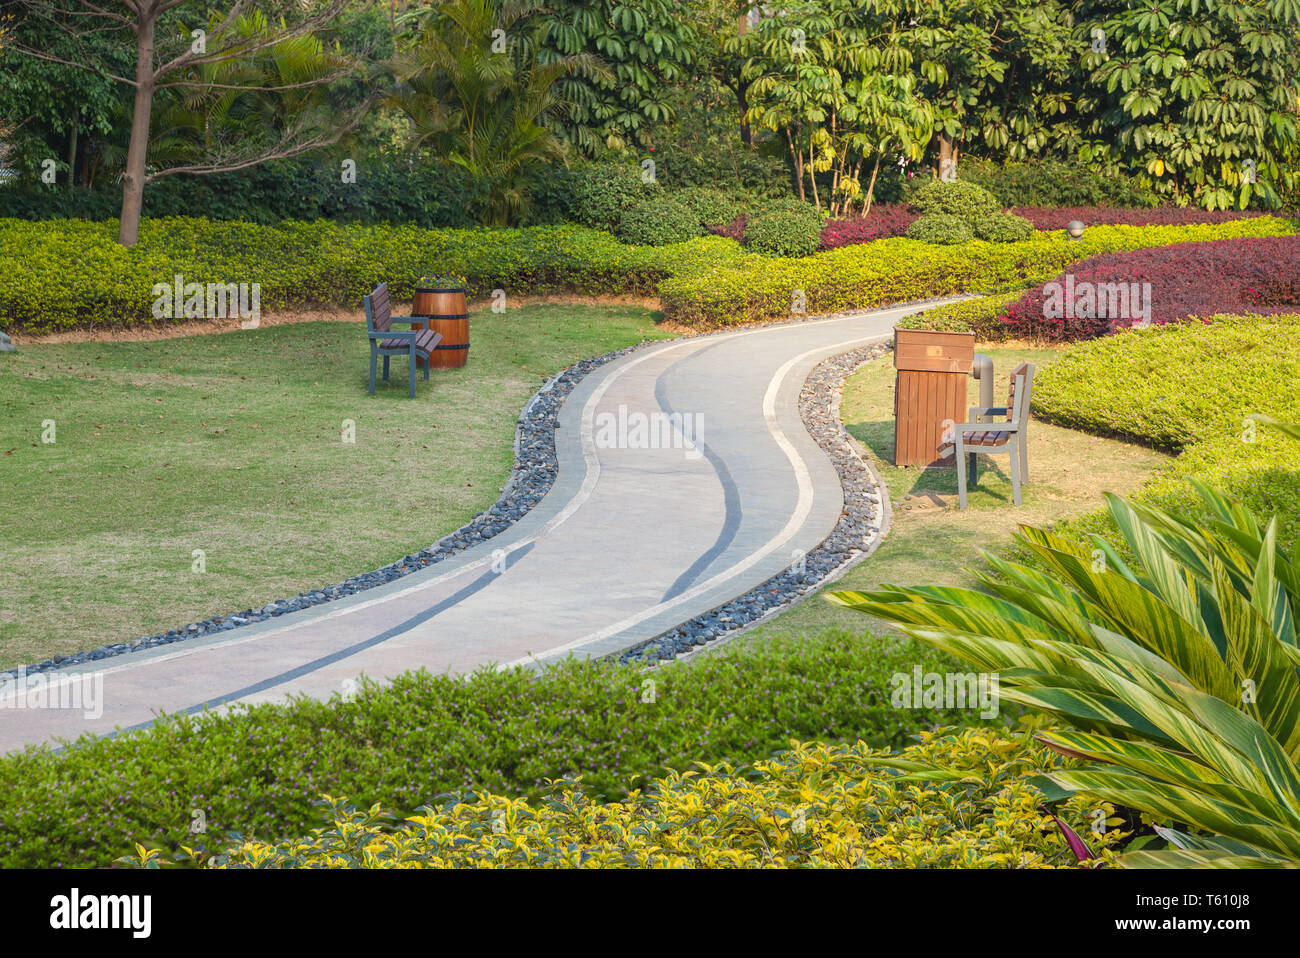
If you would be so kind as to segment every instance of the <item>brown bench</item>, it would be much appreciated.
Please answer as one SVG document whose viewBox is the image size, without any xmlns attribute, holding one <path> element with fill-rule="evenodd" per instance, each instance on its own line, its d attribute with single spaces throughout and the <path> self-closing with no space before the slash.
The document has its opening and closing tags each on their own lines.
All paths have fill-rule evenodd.
<svg viewBox="0 0 1300 958">
<path fill-rule="evenodd" d="M 423 361 L 425 380 L 429 378 L 429 358 L 442 338 L 441 334 L 429 329 L 392 330 L 393 323 L 418 326 L 426 322 L 426 317 L 392 316 L 387 282 L 382 283 L 370 294 L 364 297 L 364 302 L 371 353 L 370 362 L 369 395 L 375 392 L 377 358 L 383 356 L 383 379 L 388 382 L 390 358 L 395 355 L 407 355 L 409 359 L 409 394 L 412 399 L 415 395 L 415 374 L 417 357 Z"/>
</svg>

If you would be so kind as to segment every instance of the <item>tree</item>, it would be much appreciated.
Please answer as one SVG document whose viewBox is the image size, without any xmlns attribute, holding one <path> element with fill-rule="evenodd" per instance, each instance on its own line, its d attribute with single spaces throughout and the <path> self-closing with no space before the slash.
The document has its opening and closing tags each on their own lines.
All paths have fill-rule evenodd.
<svg viewBox="0 0 1300 958">
<path fill-rule="evenodd" d="M 742 75 L 748 80 L 749 120 L 784 136 L 800 197 L 824 205 L 817 174 L 830 173 L 825 205 L 832 215 L 844 215 L 857 200 L 869 208 L 882 159 L 900 153 L 917 159 L 930 137 L 931 113 L 911 74 L 913 55 L 907 45 L 908 29 L 897 19 L 903 8 L 891 0 L 818 0 L 787 4 L 778 15 L 761 20 L 754 29 L 728 42 L 731 52 L 747 55 Z M 864 195 L 858 177 L 867 160 L 873 163 L 870 183 Z"/>
<path fill-rule="evenodd" d="M 1086 70 L 1083 109 L 1087 139 L 1079 154 L 1085 161 L 1137 170 L 1147 187 L 1182 204 L 1194 202 L 1209 209 L 1243 208 L 1255 198 L 1274 208 L 1281 204 L 1281 194 L 1300 187 L 1300 47 L 1294 42 L 1300 22 L 1300 0 L 1271 0 L 1255 3 L 1203 0 L 1191 5 L 1173 0 L 1150 0 L 1138 6 L 1115 0 L 1076 0 L 1079 38 L 1091 38 L 1082 64 Z"/>
<path fill-rule="evenodd" d="M 323 87 L 353 71 L 353 64 L 342 57 L 330 62 L 329 69 L 310 69 L 305 79 L 283 76 L 278 68 L 292 49 L 298 58 L 305 52 L 300 42 L 328 26 L 344 7 L 343 0 L 303 4 L 289 0 L 257 6 L 282 15 L 278 21 L 270 16 L 252 16 L 252 0 L 233 0 L 226 12 L 202 19 L 208 5 L 196 0 L 122 0 L 111 7 L 88 0 L 23 0 L 24 16 L 57 28 L 79 45 L 82 56 L 76 59 L 17 41 L 9 49 L 43 61 L 86 70 L 132 88 L 131 122 L 122 181 L 123 194 L 118 241 L 129 247 L 137 242 L 145 185 L 158 177 L 182 174 L 198 175 L 242 169 L 272 160 L 299 155 L 335 142 L 360 121 L 368 102 L 344 117 L 309 109 L 289 119 L 269 136 L 245 127 L 245 136 L 209 141 L 210 151 L 177 165 L 151 168 L 149 153 L 155 96 L 164 91 L 240 91 L 272 95 L 300 96 L 313 87 Z M 128 36 L 134 44 L 133 74 L 118 71 L 95 56 L 90 40 L 110 33 Z"/>
<path fill-rule="evenodd" d="M 487 184 L 488 198 L 483 218 L 491 225 L 504 225 L 528 203 L 527 178 L 539 166 L 566 159 L 565 145 L 553 129 L 575 109 L 562 95 L 560 81 L 571 77 L 609 77 L 609 71 L 589 54 L 544 58 L 542 52 L 548 25 L 540 16 L 540 0 L 453 0 L 417 14 L 419 29 L 393 67 L 399 85 L 391 101 L 407 113 L 412 123 L 412 147 L 434 147 L 448 159 Z"/>
</svg>

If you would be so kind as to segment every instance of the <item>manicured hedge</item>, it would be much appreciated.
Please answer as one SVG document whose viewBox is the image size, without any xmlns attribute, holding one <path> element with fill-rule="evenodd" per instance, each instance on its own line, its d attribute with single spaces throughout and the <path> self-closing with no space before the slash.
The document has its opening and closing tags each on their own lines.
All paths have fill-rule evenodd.
<svg viewBox="0 0 1300 958">
<path fill-rule="evenodd" d="M 1118 207 L 1098 206 L 1076 207 L 1018 206 L 1009 209 L 1010 213 L 1029 219 L 1035 229 L 1045 231 L 1064 230 L 1069 223 L 1077 220 L 1087 227 L 1103 225 L 1125 225 L 1140 226 L 1163 225 L 1184 225 L 1200 223 L 1220 223 L 1266 215 L 1258 211 L 1245 210 L 1209 211 L 1196 207 Z"/>
<path fill-rule="evenodd" d="M 631 666 L 570 662 L 541 672 L 481 670 L 466 678 L 410 672 L 385 689 L 366 684 L 353 699 L 237 708 L 230 715 L 167 720 L 149 730 L 82 743 L 58 754 L 40 748 L 0 759 L 0 867 L 104 865 L 130 850 L 132 841 L 198 842 L 187 830 L 199 809 L 215 836 L 227 830 L 270 838 L 301 833 L 322 822 L 316 798 L 325 792 L 408 812 L 453 789 L 471 789 L 537 798 L 547 779 L 580 773 L 591 794 L 613 801 L 671 769 L 683 770 L 695 762 L 751 762 L 787 748 L 791 739 L 864 739 L 872 745 L 897 745 L 918 728 L 973 721 L 974 711 L 894 708 L 890 702 L 892 674 L 951 670 L 950 661 L 911 639 L 839 633 L 746 647 L 650 671 Z"/>
<path fill-rule="evenodd" d="M 1038 233 L 1027 242 L 991 244 L 979 241 L 953 246 L 938 246 L 901 238 L 835 249 L 804 258 L 772 258 L 744 255 L 712 263 L 706 271 L 675 274 L 661 281 L 658 288 L 663 309 L 670 318 L 688 325 L 714 327 L 789 317 L 794 291 L 801 290 L 810 315 L 973 292 L 1008 291 L 1046 282 L 1074 261 L 1107 252 L 1226 237 L 1283 235 L 1295 232 L 1295 224 L 1272 216 L 1220 224 L 1177 227 L 1099 227 L 1088 231 L 1080 242 Z"/>
<path fill-rule="evenodd" d="M 364 294 L 385 280 L 398 300 L 410 296 L 415 279 L 431 269 L 468 276 L 471 295 L 486 296 L 496 287 L 523 294 L 558 292 L 659 294 L 666 315 L 677 322 L 706 327 L 788 317 L 794 291 L 803 289 L 810 314 L 968 292 L 1019 288 L 1057 276 L 1070 262 L 1107 252 L 1225 237 L 1282 235 L 1294 231 L 1294 224 L 1272 216 L 1219 224 L 1178 227 L 1100 227 L 1088 230 L 1081 243 L 1039 234 L 1028 242 L 937 247 L 900 238 L 846 247 L 802 258 L 765 257 L 721 237 L 707 236 L 664 247 L 626 246 L 607 233 L 573 226 L 536 227 L 517 230 L 426 230 L 408 226 L 361 226 L 322 221 L 285 223 L 274 226 L 180 218 L 145 220 L 138 245 L 128 250 L 115 244 L 116 222 L 0 220 L 0 329 L 42 332 L 84 326 L 152 323 L 153 284 L 171 284 L 179 273 L 185 282 L 260 283 L 262 310 L 322 306 L 358 307 Z"/>
<path fill-rule="evenodd" d="M 1038 373 L 1033 400 L 1035 414 L 1069 427 L 1128 438 L 1182 454 L 1146 486 L 1140 496 L 1166 506 L 1194 510 L 1200 502 L 1190 495 L 1188 479 L 1195 478 L 1209 483 L 1262 515 L 1279 515 L 1281 540 L 1292 550 L 1300 547 L 1300 444 L 1246 417 L 1258 412 L 1285 422 L 1300 422 L 1300 315 L 1217 317 L 1205 322 L 1136 329 L 1075 346 Z M 1106 523 L 1095 516 L 1065 524 L 1072 532 L 1106 531 Z"/>
<path fill-rule="evenodd" d="M 559 783 L 543 802 L 519 801 L 513 796 L 485 795 L 468 802 L 438 801 L 405 822 L 386 821 L 378 809 L 359 810 L 336 798 L 330 802 L 331 824 L 311 835 L 276 843 L 238 842 L 206 862 L 213 867 L 636 868 L 662 867 L 1095 868 L 1113 864 L 1115 850 L 1129 834 L 1111 806 L 1101 806 L 1107 828 L 1093 829 L 1098 803 L 1075 796 L 1054 812 L 1075 835 L 1084 835 L 1094 857 L 1082 864 L 1028 778 L 1073 762 L 1021 735 L 971 729 L 958 734 L 930 734 L 892 759 L 940 765 L 966 776 L 965 780 L 916 785 L 899 780 L 902 773 L 877 762 L 888 754 L 862 745 L 801 744 L 745 774 L 724 766 L 661 779 L 644 792 L 620 803 L 595 803 L 574 782 Z M 148 864 L 163 864 L 167 857 L 148 855 Z"/>
<path fill-rule="evenodd" d="M 1001 164 L 964 157 L 959 164 L 959 177 L 989 190 L 1004 207 L 1019 204 L 1030 204 L 1038 206 L 1094 206 L 1098 204 L 1133 207 L 1154 207 L 1160 198 L 1141 187 L 1134 179 L 1121 175 L 1104 174 L 1090 170 L 1075 162 L 1041 159 Z"/>
</svg>

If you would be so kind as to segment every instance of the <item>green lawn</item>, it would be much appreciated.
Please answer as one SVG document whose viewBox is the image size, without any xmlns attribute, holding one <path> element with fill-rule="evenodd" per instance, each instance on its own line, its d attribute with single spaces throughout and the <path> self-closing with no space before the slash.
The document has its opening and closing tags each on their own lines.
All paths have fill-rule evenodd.
<svg viewBox="0 0 1300 958">
<path fill-rule="evenodd" d="M 368 346 L 361 323 L 312 322 L 165 341 L 31 345 L 0 355 L 0 485 L 4 490 L 0 543 L 0 669 L 142 636 L 327 585 L 378 567 L 428 545 L 493 503 L 509 473 L 517 414 L 541 381 L 572 362 L 650 338 L 663 338 L 649 309 L 631 306 L 534 305 L 499 313 L 474 313 L 470 364 L 462 370 L 434 371 L 409 400 L 405 367 L 395 362 L 391 381 L 367 396 Z M 343 421 L 355 422 L 355 444 L 342 443 Z M 206 573 L 193 572 L 194 549 L 206 553 Z M 41 442 L 46 420 L 54 421 L 55 443 Z"/>
<path fill-rule="evenodd" d="M 890 353 L 865 366 L 846 382 L 841 412 L 849 432 L 871 452 L 890 493 L 894 510 L 892 529 L 875 553 L 829 589 L 866 589 L 889 583 L 905 585 L 972 585 L 966 570 L 979 565 L 978 549 L 997 550 L 1008 545 L 1017 524 L 1047 525 L 1064 518 L 1098 509 L 1105 491 L 1128 494 L 1168 457 L 1145 447 L 1102 438 L 1034 421 L 1028 430 L 1030 483 L 1022 488 L 1022 507 L 1013 506 L 1007 456 L 980 456 L 978 485 L 968 489 L 968 510 L 956 509 L 956 469 L 899 468 L 892 465 L 894 432 L 893 392 L 895 373 Z M 885 625 L 833 604 L 816 595 L 738 641 L 754 641 L 777 635 L 814 634 L 830 627 L 883 632 Z M 1006 403 L 1008 373 L 1024 360 L 1042 367 L 1061 355 L 1054 349 L 998 348 L 985 344 L 977 348 L 992 358 L 997 376 L 994 392 L 995 405 Z M 978 385 L 971 379 L 968 405 L 978 405 Z M 935 503 L 925 493 L 934 493 L 940 503 Z"/>
</svg>

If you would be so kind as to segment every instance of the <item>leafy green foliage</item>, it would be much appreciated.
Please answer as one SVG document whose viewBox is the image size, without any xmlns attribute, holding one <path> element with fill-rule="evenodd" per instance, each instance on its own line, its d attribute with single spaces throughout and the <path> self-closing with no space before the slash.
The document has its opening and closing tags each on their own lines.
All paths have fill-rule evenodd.
<svg viewBox="0 0 1300 958">
<path fill-rule="evenodd" d="M 93 323 L 113 326 L 154 322 L 152 287 L 182 274 L 188 281 L 259 282 L 263 310 L 321 306 L 355 306 L 377 283 L 388 281 L 395 298 L 409 297 L 414 280 L 433 263 L 468 278 L 470 296 L 485 296 L 498 287 L 531 293 L 658 294 L 668 317 L 680 323 L 713 326 L 789 316 L 792 289 L 804 289 L 810 313 L 1044 283 L 1074 261 L 1108 251 L 1235 236 L 1286 235 L 1294 228 L 1288 221 L 1259 217 L 1219 224 L 1176 227 L 1094 227 L 1078 243 L 1040 234 L 1026 243 L 936 247 L 901 239 L 882 240 L 801 257 L 774 257 L 743 249 L 732 240 L 710 236 L 662 247 L 630 247 L 606 233 L 572 226 L 537 227 L 515 230 L 424 230 L 409 226 L 360 226 L 326 222 L 287 222 L 272 226 L 182 218 L 146 220 L 137 246 L 126 250 L 113 243 L 114 222 L 0 220 L 0 322 L 10 329 L 43 332 Z M 813 210 L 805 205 L 777 223 L 811 231 Z M 592 193 L 610 210 L 619 206 L 598 184 Z M 801 232 L 777 233 L 780 242 L 799 241 Z"/>
<path fill-rule="evenodd" d="M 943 245 L 966 243 L 975 238 L 975 233 L 966 217 L 949 213 L 936 212 L 925 214 L 909 225 L 905 235 L 910 239 Z"/>
<path fill-rule="evenodd" d="M 633 206 L 661 194 L 661 189 L 655 180 L 645 181 L 639 167 L 629 163 L 599 163 L 580 166 L 574 172 L 571 188 L 571 214 L 573 221 L 585 226 L 612 232 L 617 229 L 624 213 Z"/>
<path fill-rule="evenodd" d="M 572 660 L 543 670 L 486 668 L 466 677 L 407 672 L 385 688 L 366 683 L 351 701 L 298 699 L 287 705 L 238 706 L 229 714 L 168 718 L 149 729 L 109 739 L 88 739 L 60 753 L 37 749 L 0 757 L 0 826 L 6 837 L 0 860 L 5 867 L 104 865 L 136 843 L 157 839 L 171 849 L 191 842 L 192 809 L 202 808 L 214 836 L 233 830 L 250 837 L 298 834 L 322 822 L 315 800 L 320 793 L 345 794 L 407 813 L 450 791 L 492 792 L 537 798 L 551 779 L 580 774 L 589 795 L 613 801 L 672 769 L 684 770 L 696 762 L 752 762 L 789 747 L 790 738 L 864 740 L 872 746 L 896 745 L 920 727 L 965 722 L 972 713 L 963 710 L 895 709 L 890 702 L 890 676 L 896 672 L 943 670 L 947 661 L 908 639 L 868 638 L 843 632 L 714 655 L 654 670 Z"/>
<path fill-rule="evenodd" d="M 1154 206 L 1159 198 L 1140 185 L 1134 177 L 1113 173 L 1107 174 L 1095 171 L 1077 161 L 1066 161 L 1044 158 L 1002 163 L 965 158 L 960 163 L 960 180 L 989 190 L 1002 208 L 1032 206 L 1057 207 L 1086 207 L 1102 205 L 1120 207 Z"/>
<path fill-rule="evenodd" d="M 702 763 L 698 773 L 659 778 L 644 792 L 614 805 L 594 802 L 578 781 L 557 782 L 543 803 L 496 795 L 435 803 L 397 824 L 376 805 L 361 811 L 326 795 L 330 824 L 307 837 L 277 842 L 238 841 L 212 857 L 187 849 L 179 857 L 222 868 L 273 867 L 589 867 L 888 867 L 1025 868 L 1077 867 L 1060 826 L 1040 810 L 1041 795 L 1025 781 L 1031 775 L 1070 765 L 1039 745 L 982 729 L 954 734 L 928 734 L 891 760 L 902 765 L 943 760 L 954 770 L 953 780 L 927 790 L 909 787 L 881 753 L 864 745 L 797 744 L 787 753 L 744 770 Z M 1098 808 L 1075 799 L 1060 814 L 1072 831 L 1085 833 Z M 1097 856 L 1084 867 L 1108 865 L 1124 832 L 1116 827 L 1095 841 Z M 168 860 L 156 850 L 140 848 L 122 864 L 160 867 Z"/>
<path fill-rule="evenodd" d="M 1082 64 L 1088 75 L 1078 105 L 1086 118 L 1080 156 L 1085 162 L 1133 169 L 1142 185 L 1160 196 L 1210 209 L 1243 208 L 1254 199 L 1273 209 L 1300 184 L 1300 121 L 1297 117 L 1297 99 L 1300 95 L 1300 49 L 1293 40 L 1300 25 L 1300 5 L 1292 0 L 1254 4 L 1207 0 L 1190 5 L 1177 0 L 1157 0 L 1136 4 L 1083 0 L 1077 4 L 1077 35 L 1102 37 L 1084 52 Z"/>
<path fill-rule="evenodd" d="M 972 183 L 962 180 L 951 182 L 929 179 L 914 185 L 906 194 L 907 202 L 924 214 L 941 214 L 957 216 L 972 223 L 977 218 L 999 212 L 1000 208 L 996 198 L 988 191 Z"/>
<path fill-rule="evenodd" d="M 974 220 L 974 231 L 976 238 L 990 242 L 1019 242 L 1031 239 L 1034 232 L 1034 226 L 1028 219 L 1008 213 L 994 213 Z"/>
<path fill-rule="evenodd" d="M 597 58 L 609 68 L 607 72 L 565 76 L 557 83 L 560 95 L 574 106 L 562 122 L 552 124 L 558 135 L 588 155 L 603 149 L 621 150 L 648 146 L 647 131 L 672 118 L 672 90 L 689 79 L 694 37 L 691 18 L 683 15 L 667 0 L 551 0 L 547 3 L 546 30 L 542 61 L 585 55 Z"/>
<path fill-rule="evenodd" d="M 728 224 L 744 211 L 745 203 L 722 191 L 706 187 L 688 187 L 670 192 L 671 198 L 686 205 L 691 211 L 699 226 L 706 227 Z"/>
<path fill-rule="evenodd" d="M 770 202 L 761 206 L 752 213 L 745 226 L 744 243 L 746 247 L 760 253 L 792 257 L 805 257 L 816 252 L 820 244 L 820 235 L 825 222 L 823 214 L 811 205 L 794 200 L 780 202 Z"/>
<path fill-rule="evenodd" d="M 835 592 L 831 600 L 897 624 L 903 631 L 998 675 L 1000 698 L 1049 713 L 1073 728 L 1039 733 L 1049 746 L 1093 763 L 1081 768 L 1048 772 L 1046 778 L 1065 791 L 1140 810 L 1164 825 L 1175 823 L 1195 830 L 1185 833 L 1161 829 L 1174 851 L 1139 851 L 1125 860 L 1134 865 L 1300 865 L 1300 767 L 1300 656 L 1295 623 L 1300 612 L 1300 566 L 1277 542 L 1277 521 L 1264 521 L 1199 482 L 1195 488 L 1210 519 L 1176 514 L 1108 497 L 1110 514 L 1133 561 L 1130 565 L 1108 541 L 1097 536 L 1090 549 L 1039 529 L 1023 527 L 1017 539 L 1036 558 L 1038 569 L 986 556 L 992 571 L 979 578 L 987 593 L 963 589 L 886 587 L 873 593 Z"/>
<path fill-rule="evenodd" d="M 627 244 L 660 246 L 683 242 L 700 235 L 699 216 L 686 204 L 670 196 L 664 196 L 659 198 L 642 200 L 628 208 L 621 216 L 617 232 L 618 238 Z"/>
<path fill-rule="evenodd" d="M 1181 453 L 1141 494 L 1142 501 L 1209 519 L 1189 480 L 1197 477 L 1225 491 L 1262 515 L 1279 515 L 1279 540 L 1286 549 L 1300 549 L 1300 475 L 1287 465 L 1300 460 L 1300 442 L 1248 418 L 1259 413 L 1287 422 L 1300 421 L 1300 347 L 1296 346 L 1300 316 L 1215 317 L 1203 322 L 1137 329 L 1074 347 L 1038 375 L 1034 397 L 1035 413 L 1069 427 L 1125 437 Z M 1060 533 L 1074 537 L 1093 531 L 1113 532 L 1109 523 L 1093 519 L 1069 523 Z"/>
</svg>

